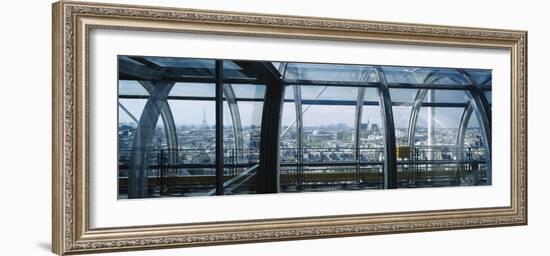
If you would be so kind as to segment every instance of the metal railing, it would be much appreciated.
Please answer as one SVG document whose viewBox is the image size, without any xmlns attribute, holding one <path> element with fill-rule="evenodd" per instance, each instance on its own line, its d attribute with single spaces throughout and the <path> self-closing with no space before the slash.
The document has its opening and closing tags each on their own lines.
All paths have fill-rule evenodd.
<svg viewBox="0 0 550 256">
<path fill-rule="evenodd" d="M 357 151 L 353 148 L 305 148 L 300 151 L 295 148 L 281 148 L 279 173 L 280 183 L 280 192 L 325 191 L 372 189 L 382 189 L 384 185 L 384 148 L 361 148 Z M 397 171 L 398 177 L 398 187 L 422 187 L 480 185 L 486 184 L 486 165 L 483 149 L 467 148 L 443 145 L 441 146 L 412 146 L 410 158 L 398 159 Z M 162 196 L 180 196 L 211 195 L 215 194 L 215 155 L 212 149 L 152 149 L 146 158 L 147 165 L 149 195 L 153 197 Z M 250 194 L 256 191 L 256 176 L 258 165 L 258 150 L 225 150 L 224 155 L 224 194 Z M 124 195 L 127 190 L 127 175 L 131 165 L 131 151 L 121 151 L 119 153 L 119 192 Z"/>
<path fill-rule="evenodd" d="M 146 157 L 146 161 L 149 193 L 150 197 L 165 196 L 181 196 L 210 195 L 215 186 L 215 177 L 216 173 L 215 166 L 215 154 L 214 150 L 208 149 L 159 149 L 149 149 Z M 253 177 L 258 166 L 259 155 L 257 150 L 226 150 L 224 153 L 224 168 L 223 172 L 225 183 L 230 180 L 232 182 L 224 185 L 227 194 L 238 193 L 252 193 L 255 188 L 251 185 L 254 181 Z M 128 185 L 128 174 L 132 165 L 132 150 L 119 150 L 119 158 L 118 162 L 119 174 L 119 193 L 123 194 L 127 193 Z M 238 184 L 237 188 L 234 184 Z"/>
</svg>

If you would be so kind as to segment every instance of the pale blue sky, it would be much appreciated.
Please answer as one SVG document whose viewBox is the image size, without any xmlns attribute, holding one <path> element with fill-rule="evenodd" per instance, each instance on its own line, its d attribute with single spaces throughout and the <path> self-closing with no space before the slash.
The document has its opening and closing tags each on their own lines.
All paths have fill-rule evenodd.
<svg viewBox="0 0 550 256">
<path fill-rule="evenodd" d="M 206 120 L 208 124 L 214 125 L 215 115 L 215 107 L 213 101 L 183 100 L 169 100 L 176 125 L 201 125 L 203 118 L 203 112 L 206 112 Z M 342 123 L 352 127 L 354 122 L 355 106 L 336 106 L 314 105 L 310 106 L 304 105 L 302 110 L 306 110 L 304 120 L 304 126 L 317 126 Z M 323 89 L 323 86 L 302 86 L 302 98 L 306 100 L 316 98 L 322 100 L 334 99 L 339 100 L 356 100 L 357 88 L 351 87 L 330 87 Z M 177 84 L 170 95 L 214 97 L 214 86 L 211 84 Z M 252 124 L 259 125 L 261 121 L 262 102 L 239 102 L 239 109 L 243 126 L 248 126 Z M 458 123 L 462 114 L 462 109 L 454 108 L 437 108 L 435 117 L 436 126 L 449 128 L 458 127 Z M 235 85 L 234 89 L 237 97 L 258 98 L 263 98 L 264 92 L 263 86 L 243 85 Z M 436 102 L 467 103 L 466 93 L 459 91 L 440 91 L 436 93 Z M 138 121 L 146 101 L 145 99 L 120 99 L 120 103 L 124 105 Z M 393 107 L 395 126 L 399 128 L 407 127 L 410 114 L 410 107 Z M 120 81 L 119 93 L 124 94 L 147 95 L 146 91 L 138 83 L 130 81 Z M 391 94 L 393 102 L 412 102 L 417 90 L 405 89 L 392 89 Z M 364 106 L 362 121 L 381 124 L 381 114 L 379 106 Z M 294 122 L 295 118 L 294 103 L 285 103 L 283 107 L 282 125 L 286 126 Z M 377 101 L 377 90 L 373 88 L 367 88 L 365 97 L 365 101 Z M 426 108 L 423 108 L 419 117 L 418 126 L 426 127 L 428 117 Z M 131 118 L 121 109 L 119 109 L 119 122 L 133 122 Z M 225 112 L 224 119 L 224 124 L 231 124 L 229 109 L 224 105 Z M 292 88 L 288 86 L 284 98 L 293 99 Z M 429 101 L 426 97 L 425 102 Z"/>
</svg>

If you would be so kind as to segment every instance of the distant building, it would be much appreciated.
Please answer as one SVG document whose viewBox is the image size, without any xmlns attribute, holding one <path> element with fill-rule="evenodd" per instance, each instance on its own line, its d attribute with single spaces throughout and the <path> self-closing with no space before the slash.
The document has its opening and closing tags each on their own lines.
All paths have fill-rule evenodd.
<svg viewBox="0 0 550 256">
<path fill-rule="evenodd" d="M 331 133 L 325 131 L 316 130 L 307 137 L 308 141 L 327 141 L 332 140 L 334 139 L 334 135 Z"/>
<path fill-rule="evenodd" d="M 348 133 L 344 131 L 339 131 L 341 132 L 337 132 L 336 136 L 337 140 L 342 140 L 346 139 L 346 136 Z"/>
<path fill-rule="evenodd" d="M 377 134 L 379 131 L 379 127 L 377 123 L 373 123 L 372 122 L 371 127 L 372 132 L 376 132 Z"/>
<path fill-rule="evenodd" d="M 476 135 L 475 144 L 475 148 L 478 149 L 483 147 L 484 145 L 483 146 L 482 136 L 477 134 Z"/>
</svg>

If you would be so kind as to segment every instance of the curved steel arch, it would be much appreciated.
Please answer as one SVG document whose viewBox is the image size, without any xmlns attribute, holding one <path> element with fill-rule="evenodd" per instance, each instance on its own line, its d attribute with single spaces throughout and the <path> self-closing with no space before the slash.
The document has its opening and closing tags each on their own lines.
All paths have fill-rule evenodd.
<svg viewBox="0 0 550 256">
<path fill-rule="evenodd" d="M 354 160 L 356 163 L 356 172 L 359 173 L 360 169 L 361 156 L 360 141 L 360 135 L 361 129 L 360 127 L 362 122 L 363 110 L 364 100 L 366 92 L 366 87 L 358 87 L 357 98 L 355 113 L 354 132 L 354 144 L 355 148 L 354 153 Z M 366 68 L 365 68 L 359 77 L 359 82 L 368 82 L 368 72 Z M 358 178 L 358 184 L 361 185 L 360 178 Z"/>
<path fill-rule="evenodd" d="M 461 121 L 460 121 L 457 139 L 457 144 L 460 154 L 458 154 L 458 160 L 464 160 L 464 155 L 462 154 L 463 150 L 466 131 L 474 109 L 473 108 L 472 103 L 471 105 L 469 101 L 461 117 Z"/>
<path fill-rule="evenodd" d="M 409 120 L 408 133 L 408 142 L 409 146 L 413 146 L 415 139 L 416 126 L 418 118 L 418 115 L 422 106 L 423 101 L 428 93 L 429 89 L 419 89 L 416 96 L 414 101 Z M 452 79 L 458 82 L 457 77 L 455 76 L 443 75 L 445 76 L 437 76 L 440 70 L 436 70 L 431 72 L 426 76 L 422 82 L 424 84 L 432 84 L 445 77 Z"/>
<path fill-rule="evenodd" d="M 357 98 L 355 113 L 354 128 L 354 147 L 355 145 L 354 160 L 357 162 L 361 161 L 360 160 L 360 126 L 362 121 L 363 111 L 364 99 L 366 92 L 366 87 L 358 87 Z M 361 73 L 358 79 L 359 82 L 368 82 L 369 71 L 365 68 Z"/>
<path fill-rule="evenodd" d="M 427 89 L 419 89 L 414 99 L 413 105 L 411 109 L 411 115 L 409 118 L 409 126 L 407 132 L 407 137 L 408 143 L 406 143 L 410 146 L 414 146 L 414 137 L 416 122 L 418 118 L 418 114 L 420 111 L 420 107 L 422 107 L 422 102 L 424 101 L 424 97 L 426 97 Z M 429 77 L 433 75 L 434 72 L 432 72 L 425 77 L 421 82 L 420 78 L 416 75 L 414 77 L 418 83 L 422 83 L 426 81 Z"/>
<path fill-rule="evenodd" d="M 415 97 L 415 99 L 411 110 L 411 114 L 409 119 L 408 136 L 408 142 L 409 146 L 413 146 L 414 145 L 415 137 L 416 125 L 419 112 L 425 97 L 428 91 L 428 89 L 419 89 Z"/>
<path fill-rule="evenodd" d="M 160 105 L 160 113 L 164 128 L 165 133 L 165 137 L 167 141 L 167 149 L 166 155 L 168 158 L 168 164 L 173 164 L 178 163 L 178 145 L 177 132 L 175 123 L 171 109 L 167 99 L 159 103 Z M 154 92 L 155 85 L 152 81 L 138 81 L 147 91 L 150 95 Z M 183 171 L 187 173 L 186 169 Z"/>
<path fill-rule="evenodd" d="M 167 103 L 167 97 L 175 82 L 160 81 L 158 82 L 149 84 L 149 82 L 145 83 L 148 88 L 151 84 L 150 91 L 150 96 L 146 103 L 137 127 L 132 148 L 132 152 L 130 160 L 130 165 L 128 181 L 128 198 L 142 198 L 147 196 L 147 185 L 148 179 L 147 175 L 148 165 L 147 161 L 151 148 L 155 130 L 158 119 L 162 114 L 163 105 Z"/>
<path fill-rule="evenodd" d="M 362 121 L 363 109 L 365 93 L 366 92 L 365 87 L 360 87 L 358 90 L 357 100 L 355 112 L 354 133 L 354 144 L 355 146 L 354 159 L 358 164 L 360 160 L 360 126 Z"/>
<path fill-rule="evenodd" d="M 239 108 L 233 88 L 232 84 L 226 84 L 223 87 L 223 92 L 225 96 L 230 112 L 232 122 L 233 130 L 234 144 L 235 154 L 235 158 L 238 163 L 240 157 L 242 157 L 243 147 L 243 142 L 242 125 Z"/>
<path fill-rule="evenodd" d="M 395 130 L 391 97 L 389 92 L 388 83 L 381 67 L 376 65 L 375 69 L 381 85 L 378 88 L 378 98 L 381 109 L 382 119 L 385 130 L 385 145 L 384 178 L 384 189 L 393 189 L 397 188 L 397 164 L 396 145 Z"/>
<path fill-rule="evenodd" d="M 161 117 L 163 121 L 165 131 L 165 135 L 167 140 L 167 145 L 169 149 L 177 149 L 178 145 L 176 128 L 175 123 L 171 109 L 167 99 L 159 102 L 159 108 Z M 147 91 L 151 96 L 154 91 L 156 85 L 150 81 L 138 81 Z"/>
</svg>

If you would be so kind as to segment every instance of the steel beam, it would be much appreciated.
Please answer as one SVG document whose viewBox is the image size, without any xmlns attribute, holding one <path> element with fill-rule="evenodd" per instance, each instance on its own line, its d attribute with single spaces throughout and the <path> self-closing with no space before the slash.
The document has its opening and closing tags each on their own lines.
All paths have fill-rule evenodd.
<svg viewBox="0 0 550 256">
<path fill-rule="evenodd" d="M 283 82 L 287 85 L 295 85 L 295 84 L 303 86 L 330 86 L 353 87 L 365 87 L 376 88 L 381 84 L 378 82 L 353 82 L 331 81 L 325 81 L 303 80 L 286 80 Z M 455 84 L 433 84 L 420 82 L 418 83 L 390 83 L 386 86 L 390 88 L 403 89 L 428 89 L 451 90 L 463 90 L 469 85 L 463 85 L 459 83 Z M 437 74 L 437 71 L 433 72 Z"/>
<path fill-rule="evenodd" d="M 385 129 L 385 153 L 384 176 L 384 189 L 393 189 L 397 188 L 397 166 L 396 145 L 395 130 L 391 98 L 386 78 L 380 66 L 375 68 L 381 84 L 378 90 L 383 122 Z"/>
<path fill-rule="evenodd" d="M 362 120 L 363 109 L 363 105 L 365 94 L 365 89 L 366 88 L 362 87 L 358 89 L 357 101 L 356 104 L 354 126 L 354 144 L 355 148 L 354 155 L 354 160 L 357 162 L 361 161 L 360 160 L 360 134 L 361 132 L 360 127 Z"/>
<path fill-rule="evenodd" d="M 260 150 L 260 160 L 258 170 L 256 176 L 257 193 L 277 193 L 279 190 L 279 144 L 281 116 L 284 94 L 284 89 L 280 74 L 271 63 L 267 62 L 249 61 L 235 61 L 235 63 L 244 69 L 258 75 L 258 79 L 264 82 L 266 86 L 266 93 L 262 116 Z"/>
<path fill-rule="evenodd" d="M 375 82 L 355 82 L 337 81 L 333 81 L 311 80 L 298 80 L 286 79 L 283 81 L 285 85 L 290 85 L 313 86 L 331 86 L 354 87 L 366 87 L 377 88 L 380 84 L 381 83 Z"/>
<path fill-rule="evenodd" d="M 301 89 L 300 85 L 294 85 L 292 86 L 294 93 L 295 110 L 296 118 L 296 133 L 297 153 L 296 151 L 297 156 L 296 161 L 299 166 L 297 168 L 297 180 L 296 182 L 297 190 L 301 190 L 303 181 L 302 177 L 303 175 L 303 169 L 300 165 L 303 161 L 303 117 Z"/>
<path fill-rule="evenodd" d="M 216 60 L 215 65 L 216 79 L 215 94 L 216 100 L 215 105 L 216 133 L 215 137 L 216 145 L 216 157 L 215 161 L 216 171 L 216 177 L 215 181 L 216 195 L 223 195 L 224 191 L 223 185 L 224 177 L 224 159 L 223 136 L 223 71 L 223 60 Z"/>
<path fill-rule="evenodd" d="M 436 84 L 422 83 L 418 84 L 410 83 L 397 83 L 395 84 L 391 84 L 390 83 L 389 88 L 402 89 L 427 89 L 448 90 L 463 90 L 467 89 L 468 85 L 452 84 Z"/>
<path fill-rule="evenodd" d="M 308 99 L 306 100 L 302 99 L 302 105 L 325 105 L 352 106 L 356 106 L 357 102 L 354 100 L 330 100 Z M 468 103 L 435 102 L 422 102 L 422 107 L 429 107 L 452 108 L 462 108 L 467 107 Z M 178 100 L 201 101 L 215 101 L 215 97 L 187 96 L 168 96 L 166 100 Z M 147 99 L 150 97 L 147 95 L 119 95 L 119 99 Z M 262 102 L 265 100 L 262 98 L 235 98 L 235 101 L 240 102 Z M 394 106 L 414 106 L 414 102 L 399 102 L 393 101 L 392 104 Z M 378 106 L 380 102 L 376 101 L 363 101 L 363 106 Z M 294 99 L 285 99 L 284 102 L 294 102 Z M 224 84 L 228 84 L 227 82 Z"/>
<path fill-rule="evenodd" d="M 428 145 L 432 145 L 436 144 L 435 135 L 436 137 L 436 129 L 435 127 L 436 123 L 435 121 L 436 109 L 432 107 L 427 109 L 428 110 L 428 114 L 427 127 L 428 125 L 427 136 L 428 134 L 427 143 Z M 429 90 L 427 96 L 429 100 L 429 102 L 434 102 L 435 100 L 436 94 L 435 90 Z M 428 154 L 428 160 L 434 160 L 434 153 L 435 152 L 431 151 Z"/>
</svg>

